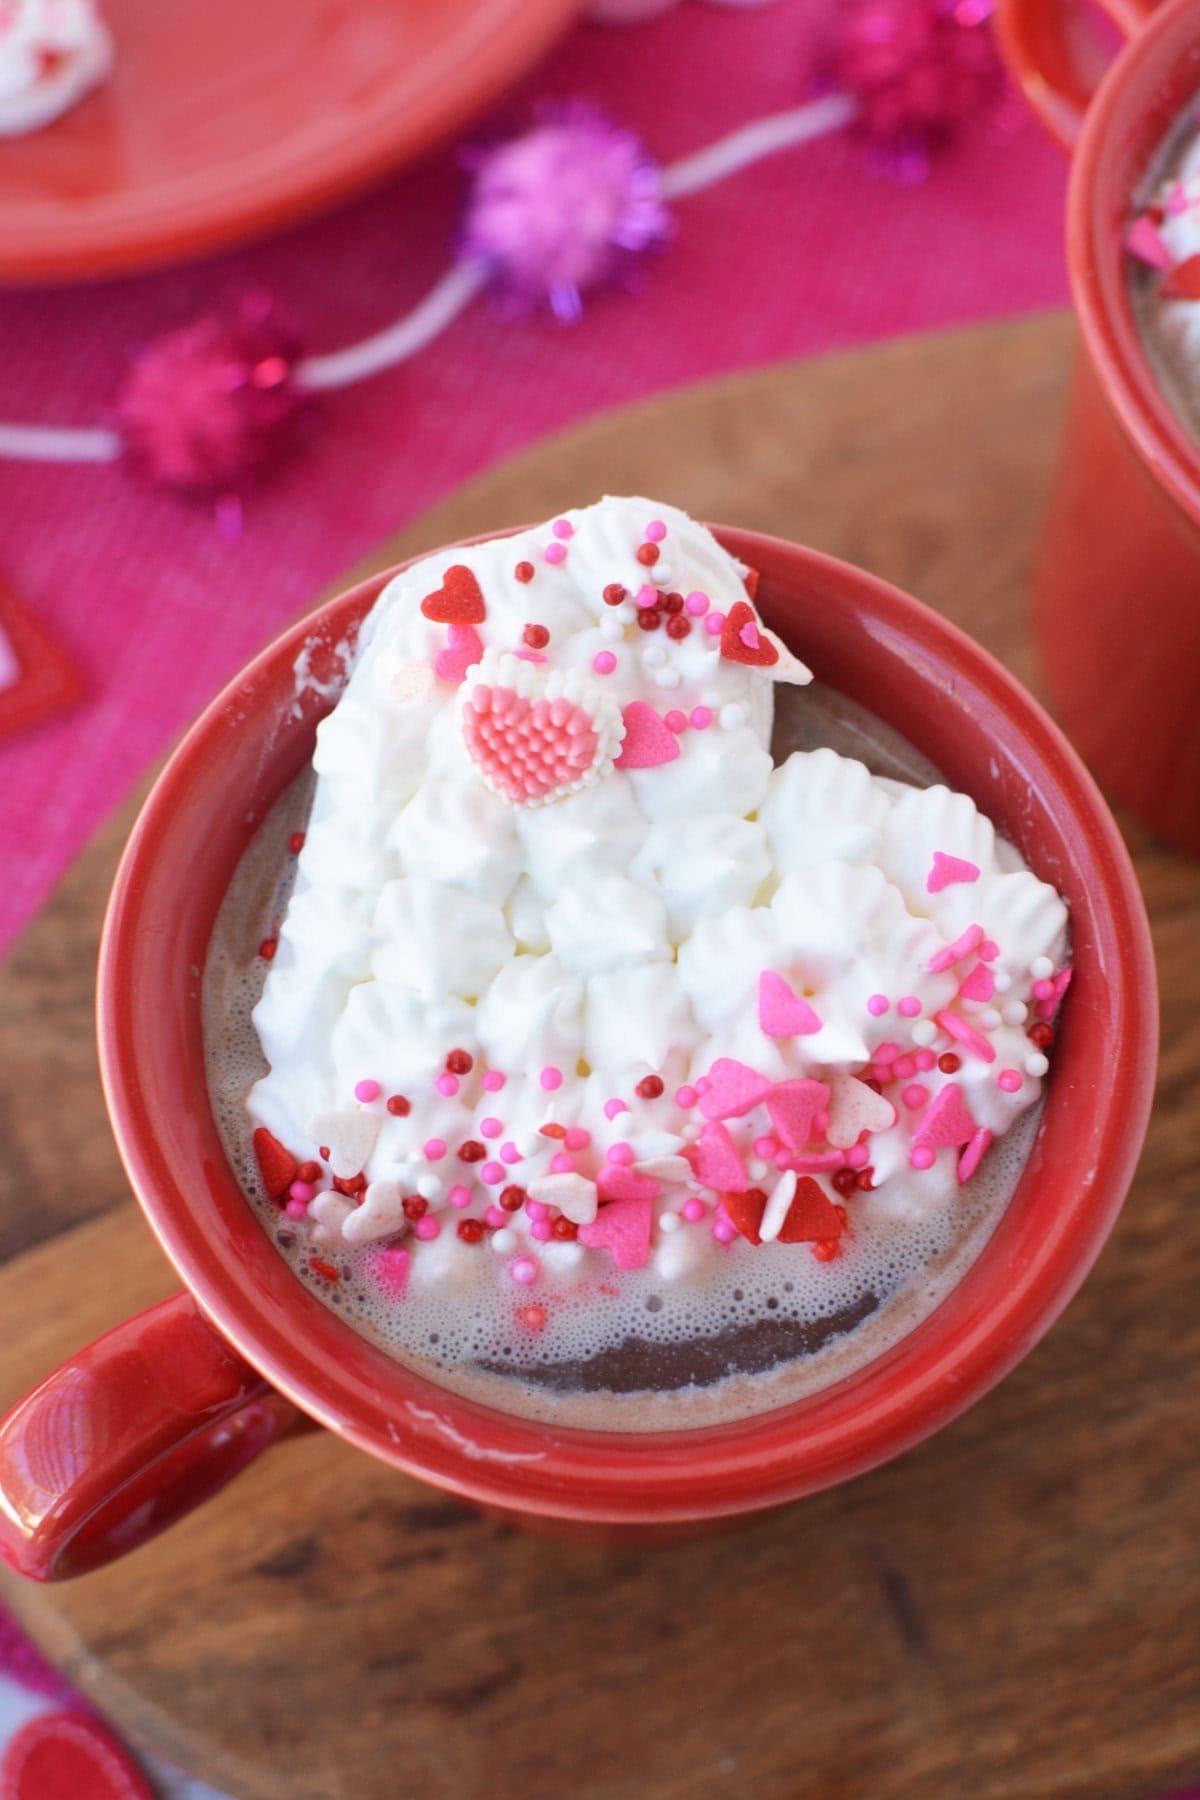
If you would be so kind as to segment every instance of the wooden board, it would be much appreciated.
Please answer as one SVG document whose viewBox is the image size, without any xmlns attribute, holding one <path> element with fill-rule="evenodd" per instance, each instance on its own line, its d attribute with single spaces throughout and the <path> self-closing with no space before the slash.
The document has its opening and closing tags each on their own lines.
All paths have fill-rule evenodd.
<svg viewBox="0 0 1200 1800">
<path fill-rule="evenodd" d="M 651 1552 L 561 1545 L 508 1532 L 319 1434 L 284 1444 L 198 1515 L 115 1568 L 54 1591 L 6 1580 L 3 1597 L 88 1695 L 133 1736 L 247 1800 L 395 1800 L 399 1796 L 806 1800 L 1132 1800 L 1200 1776 L 1200 1576 L 1195 1515 L 1200 1326 L 1197 1312 L 1200 1025 L 1200 885 L 1195 864 L 1161 849 L 1125 819 L 1152 911 L 1165 1000 L 1160 1098 L 1133 1197 L 1096 1272 L 1055 1332 L 1001 1387 L 934 1441 L 856 1483 L 725 1535 Z M 1029 680 L 1023 594 L 1060 421 L 1070 323 L 1048 317 L 887 345 L 830 360 L 753 372 L 593 421 L 485 475 L 380 550 L 373 567 L 452 537 L 537 517 L 605 490 L 659 493 L 702 515 L 806 539 L 895 579 L 959 620 Z M 90 1033 L 93 963 L 105 892 L 131 810 L 97 837 L 0 972 L 3 1162 L 0 1168 L 0 1404 L 5 1405 L 75 1345 L 170 1289 L 171 1278 L 126 1194 L 104 1122 Z"/>
</svg>

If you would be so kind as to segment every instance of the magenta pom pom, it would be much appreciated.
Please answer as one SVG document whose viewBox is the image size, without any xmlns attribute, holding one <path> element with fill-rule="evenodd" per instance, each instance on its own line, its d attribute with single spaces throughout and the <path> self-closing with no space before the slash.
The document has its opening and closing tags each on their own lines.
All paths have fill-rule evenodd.
<svg viewBox="0 0 1200 1800">
<path fill-rule="evenodd" d="M 662 245 L 670 235 L 672 220 L 661 196 L 661 170 L 637 137 L 589 104 L 579 102 L 552 110 L 529 132 L 500 146 L 472 154 L 475 179 L 464 228 L 462 255 L 485 264 L 504 294 L 521 306 L 546 302 L 562 321 L 576 320 L 584 291 L 623 275 L 639 254 Z"/>
<path fill-rule="evenodd" d="M 152 340 L 134 361 L 117 396 L 116 421 L 129 459 L 148 477 L 171 488 L 199 495 L 239 491 L 287 446 L 302 399 L 293 378 L 298 346 L 263 302 L 247 302 L 234 318 L 208 316 Z"/>
<path fill-rule="evenodd" d="M 894 171 L 902 175 L 922 174 L 928 154 L 952 141 L 959 127 L 997 99 L 1003 88 L 1002 70 L 990 27 L 991 0 L 847 0 L 838 10 L 837 34 L 822 59 L 820 87 L 853 95 L 859 106 L 857 125 Z"/>
</svg>

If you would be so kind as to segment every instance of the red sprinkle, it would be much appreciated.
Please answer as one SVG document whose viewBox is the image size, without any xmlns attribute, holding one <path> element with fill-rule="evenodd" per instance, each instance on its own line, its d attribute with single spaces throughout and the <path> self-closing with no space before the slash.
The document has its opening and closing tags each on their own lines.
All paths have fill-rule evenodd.
<svg viewBox="0 0 1200 1800">
<path fill-rule="evenodd" d="M 533 580 L 535 572 L 534 565 L 527 561 L 521 561 L 514 568 L 514 579 L 523 584 L 527 584 Z"/>
<path fill-rule="evenodd" d="M 469 1073 L 473 1067 L 473 1057 L 464 1050 L 455 1048 L 445 1058 L 445 1068 L 449 1073 L 459 1076 Z"/>
<path fill-rule="evenodd" d="M 848 1196 L 857 1189 L 857 1171 L 847 1167 L 836 1169 L 831 1178 L 833 1187 L 836 1191 L 844 1196 Z"/>
<path fill-rule="evenodd" d="M 289 841 L 289 850 L 294 854 L 299 854 L 303 848 L 306 840 L 306 833 L 298 831 L 291 834 Z"/>
<path fill-rule="evenodd" d="M 539 1134 L 555 1140 L 564 1140 L 566 1135 L 566 1127 L 555 1121 L 551 1121 L 539 1128 Z"/>
<path fill-rule="evenodd" d="M 265 1189 L 270 1199 L 282 1202 L 288 1188 L 297 1175 L 297 1162 L 290 1152 L 264 1127 L 259 1126 L 253 1133 L 252 1144 Z"/>
<path fill-rule="evenodd" d="M 659 546 L 651 542 L 645 542 L 639 546 L 635 554 L 639 563 L 646 567 L 651 567 L 658 562 L 660 555 Z"/>
<path fill-rule="evenodd" d="M 628 590 L 622 585 L 618 583 L 609 583 L 603 590 L 603 601 L 610 606 L 617 606 L 628 597 Z"/>
<path fill-rule="evenodd" d="M 525 626 L 523 632 L 523 642 L 529 647 L 536 650 L 542 649 L 549 643 L 550 634 L 547 628 L 539 624 L 530 623 Z"/>
<path fill-rule="evenodd" d="M 360 1172 L 351 1177 L 347 1178 L 334 1177 L 332 1183 L 334 1190 L 348 1198 L 355 1198 L 365 1191 L 367 1184 L 365 1174 Z"/>
<path fill-rule="evenodd" d="M 322 1172 L 319 1162 L 309 1160 L 300 1164 L 296 1172 L 296 1179 L 312 1184 L 320 1180 Z"/>
<path fill-rule="evenodd" d="M 639 1081 L 635 1088 L 635 1093 L 642 1099 L 651 1100 L 660 1097 L 664 1090 L 664 1084 L 661 1078 L 655 1074 L 651 1074 Z"/>
<path fill-rule="evenodd" d="M 692 626 L 688 618 L 680 614 L 673 614 L 667 618 L 666 627 L 667 634 L 672 640 L 681 641 L 691 634 Z"/>
<path fill-rule="evenodd" d="M 417 1221 L 425 1215 L 428 1209 L 428 1201 L 420 1195 L 413 1195 L 403 1198 L 403 1210 L 407 1218 L 413 1221 Z"/>
<path fill-rule="evenodd" d="M 840 1247 L 839 1242 L 836 1238 L 814 1241 L 810 1246 L 812 1254 L 818 1261 L 827 1262 L 836 1258 L 840 1253 Z"/>
<path fill-rule="evenodd" d="M 466 1140 L 459 1147 L 457 1153 L 459 1160 L 470 1163 L 482 1160 L 486 1154 L 486 1147 L 480 1142 L 476 1140 Z"/>
<path fill-rule="evenodd" d="M 955 1052 L 947 1052 L 938 1057 L 938 1066 L 941 1071 L 948 1074 L 956 1073 L 961 1066 L 961 1059 Z"/>
<path fill-rule="evenodd" d="M 483 1236 L 484 1227 L 480 1220 L 472 1218 L 461 1220 L 457 1226 L 457 1236 L 466 1243 L 478 1243 Z"/>
<path fill-rule="evenodd" d="M 557 1239 L 565 1241 L 573 1241 L 577 1238 L 578 1227 L 576 1223 L 564 1215 L 560 1215 L 553 1220 L 551 1228 L 553 1236 Z"/>
<path fill-rule="evenodd" d="M 498 1198 L 498 1203 L 503 1210 L 510 1212 L 519 1211 L 524 1204 L 527 1196 L 525 1189 L 518 1185 L 509 1185 L 502 1190 Z"/>
<path fill-rule="evenodd" d="M 1054 1042 L 1056 1033 L 1052 1025 L 1046 1022 L 1037 1022 L 1027 1032 L 1028 1039 L 1039 1049 L 1046 1049 Z"/>
<path fill-rule="evenodd" d="M 656 608 L 645 608 L 639 610 L 637 617 L 637 624 L 644 632 L 658 629 L 661 622 L 661 615 Z"/>
<path fill-rule="evenodd" d="M 872 1166 L 868 1166 L 857 1173 L 855 1183 L 855 1187 L 860 1191 L 869 1192 L 874 1190 L 874 1172 Z"/>
<path fill-rule="evenodd" d="M 262 941 L 259 948 L 259 957 L 269 961 L 273 959 L 277 951 L 278 945 L 278 940 L 272 936 Z"/>
<path fill-rule="evenodd" d="M 538 1330 L 544 1328 L 546 1321 L 546 1313 L 544 1308 L 534 1303 L 517 1309 L 517 1315 L 528 1328 Z"/>
<path fill-rule="evenodd" d="M 386 1103 L 386 1109 L 389 1114 L 396 1117 L 403 1117 L 408 1116 L 411 1110 L 411 1104 L 405 1096 L 397 1094 L 389 1097 Z"/>
<path fill-rule="evenodd" d="M 309 1260 L 309 1266 L 317 1274 L 331 1281 L 339 1281 L 341 1277 L 338 1269 L 323 1258 L 312 1256 Z"/>
<path fill-rule="evenodd" d="M 681 614 L 684 609 L 684 595 L 674 591 L 663 596 L 660 603 L 664 612 L 670 615 Z"/>
</svg>

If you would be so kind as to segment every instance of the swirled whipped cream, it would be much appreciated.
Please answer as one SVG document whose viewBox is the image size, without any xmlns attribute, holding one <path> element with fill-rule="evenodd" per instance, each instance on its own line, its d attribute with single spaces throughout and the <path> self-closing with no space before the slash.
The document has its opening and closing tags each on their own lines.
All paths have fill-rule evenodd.
<svg viewBox="0 0 1200 1800">
<path fill-rule="evenodd" d="M 365 623 L 345 692 L 317 733 L 315 791 L 291 892 L 253 1020 L 270 1069 L 248 1094 L 260 1171 L 320 1279 L 365 1282 L 399 1313 L 460 1295 L 474 1318 L 541 1331 L 639 1283 L 649 1304 L 673 1285 L 696 1292 L 752 1267 L 830 1287 L 879 1232 L 892 1244 L 933 1217 L 950 1222 L 991 1147 L 1040 1096 L 1052 1018 L 1067 984 L 1065 907 L 963 794 L 880 778 L 826 747 L 771 761 L 775 683 L 806 684 L 810 673 L 758 616 L 753 575 L 680 511 L 642 499 L 607 499 L 537 529 L 426 559 L 390 582 Z"/>
<path fill-rule="evenodd" d="M 19 135 L 41 128 L 75 105 L 85 94 L 109 76 L 113 62 L 113 40 L 93 0 L 0 0 L 0 135 Z"/>
</svg>

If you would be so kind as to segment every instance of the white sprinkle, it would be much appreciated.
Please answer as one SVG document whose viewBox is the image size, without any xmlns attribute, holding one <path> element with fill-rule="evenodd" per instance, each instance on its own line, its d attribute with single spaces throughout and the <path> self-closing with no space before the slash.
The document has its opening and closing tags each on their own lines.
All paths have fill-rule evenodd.
<svg viewBox="0 0 1200 1800">
<path fill-rule="evenodd" d="M 1045 956 L 1039 956 L 1030 964 L 1030 972 L 1035 980 L 1048 979 L 1054 973 L 1054 966 L 1051 960 Z"/>
<path fill-rule="evenodd" d="M 1013 1026 L 1019 1026 L 1025 1023 L 1028 1015 L 1028 1009 L 1024 1003 L 1014 1000 L 1006 1003 L 1002 1010 L 1003 1023 Z"/>
<path fill-rule="evenodd" d="M 668 667 L 654 672 L 654 682 L 657 687 L 665 689 L 672 689 L 678 687 L 681 683 L 682 678 L 680 672 L 676 669 Z"/>
<path fill-rule="evenodd" d="M 733 730 L 740 728 L 745 722 L 745 712 L 742 706 L 735 702 L 730 702 L 720 708 L 719 716 L 719 723 L 722 729 Z"/>
<path fill-rule="evenodd" d="M 636 623 L 637 609 L 631 602 L 626 601 L 621 603 L 615 610 L 615 617 L 624 627 Z"/>
<path fill-rule="evenodd" d="M 660 1232 L 667 1234 L 671 1234 L 679 1230 L 682 1222 L 679 1216 L 675 1213 L 668 1211 L 659 1216 L 658 1225 Z"/>
<path fill-rule="evenodd" d="M 996 993 L 1005 993 L 1011 988 L 1012 978 L 1002 970 L 994 970 L 994 988 Z"/>
<path fill-rule="evenodd" d="M 490 1240 L 490 1246 L 493 1252 L 502 1255 L 507 1254 L 518 1247 L 518 1236 L 513 1230 L 507 1227 L 503 1227 L 492 1233 Z"/>
<path fill-rule="evenodd" d="M 680 1128 L 680 1134 L 685 1140 L 694 1141 L 700 1137 L 702 1129 L 700 1125 L 693 1122 L 684 1123 Z"/>
<path fill-rule="evenodd" d="M 622 641 L 624 634 L 624 628 L 619 617 L 607 616 L 600 623 L 600 633 L 605 640 L 612 642 Z"/>
<path fill-rule="evenodd" d="M 1027 1055 L 1024 1059 L 1023 1066 L 1026 1073 L 1033 1077 L 1040 1077 L 1046 1074 L 1050 1065 L 1047 1056 L 1038 1052 L 1034 1052 Z"/>
<path fill-rule="evenodd" d="M 417 1183 L 417 1192 L 429 1202 L 434 1202 L 442 1198 L 445 1189 L 443 1180 L 435 1175 L 428 1174 L 421 1177 Z"/>
<path fill-rule="evenodd" d="M 768 1171 L 768 1165 L 760 1159 L 752 1159 L 747 1165 L 747 1172 L 753 1180 L 758 1181 L 764 1178 Z"/>
<path fill-rule="evenodd" d="M 516 1140 L 518 1150 L 522 1158 L 529 1158 L 536 1155 L 547 1147 L 547 1142 L 539 1132 L 529 1132 L 524 1134 Z"/>
<path fill-rule="evenodd" d="M 920 1047 L 930 1047 L 937 1036 L 937 1028 L 932 1020 L 926 1019 L 920 1019 L 912 1025 L 911 1035 L 912 1041 Z"/>
<path fill-rule="evenodd" d="M 981 1029 L 985 1031 L 994 1031 L 1002 1024 L 1002 1014 L 993 1007 L 985 1007 L 977 1014 L 977 1021 Z"/>
<path fill-rule="evenodd" d="M 660 645 L 652 644 L 645 649 L 642 659 L 644 666 L 651 669 L 660 667 L 666 662 L 666 653 Z"/>
<path fill-rule="evenodd" d="M 674 571 L 668 560 L 660 556 L 659 560 L 653 565 L 653 578 L 655 585 L 664 589 L 670 587 L 674 579 Z"/>
</svg>

